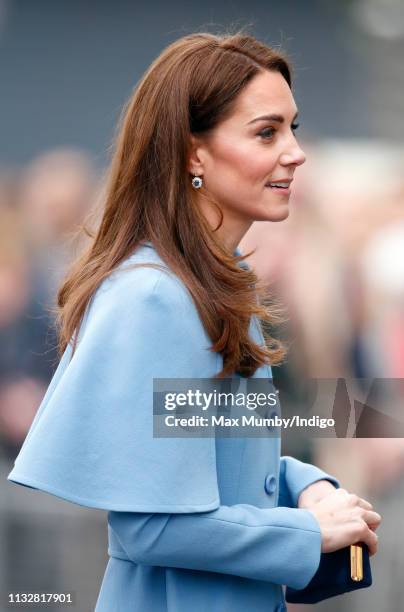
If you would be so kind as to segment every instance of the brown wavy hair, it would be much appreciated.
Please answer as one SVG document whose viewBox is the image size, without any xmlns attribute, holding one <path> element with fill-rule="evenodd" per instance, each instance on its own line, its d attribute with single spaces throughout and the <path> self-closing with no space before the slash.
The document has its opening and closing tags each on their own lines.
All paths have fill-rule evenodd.
<svg viewBox="0 0 404 612">
<path fill-rule="evenodd" d="M 269 296 L 268 285 L 263 284 L 249 267 L 241 262 L 252 253 L 239 257 L 227 251 L 199 209 L 187 167 L 192 134 L 207 135 L 233 111 L 238 95 L 258 73 L 267 70 L 280 72 L 291 88 L 291 69 L 283 53 L 240 31 L 229 34 L 193 33 L 180 38 L 168 46 L 152 63 L 138 83 L 122 111 L 114 138 L 114 152 L 108 174 L 102 217 L 89 245 L 70 269 L 57 294 L 57 324 L 59 332 L 59 354 L 63 352 L 74 336 L 73 347 L 74 353 L 79 329 L 88 303 L 99 285 L 119 263 L 135 251 L 141 241 L 151 241 L 162 260 L 184 282 L 192 297 L 203 324 L 212 342 L 211 350 L 223 355 L 223 368 L 217 377 L 230 376 L 236 372 L 249 378 L 263 364 L 277 365 L 283 361 L 286 351 L 284 344 L 270 335 L 269 329 L 283 320 L 280 307 Z M 263 322 L 265 345 L 257 345 L 249 335 L 249 324 L 253 314 Z M 211 195 L 204 193 L 216 205 Z"/>
</svg>

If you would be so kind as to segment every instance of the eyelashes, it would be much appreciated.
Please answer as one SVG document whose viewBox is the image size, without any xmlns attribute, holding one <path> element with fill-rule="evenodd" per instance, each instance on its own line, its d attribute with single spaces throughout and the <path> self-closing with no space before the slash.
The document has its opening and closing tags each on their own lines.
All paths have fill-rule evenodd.
<svg viewBox="0 0 404 612">
<path fill-rule="evenodd" d="M 266 140 L 271 140 L 276 131 L 276 130 L 277 129 L 268 127 L 268 128 L 263 129 L 258 135 L 265 139 Z M 290 125 L 293 132 L 298 128 L 300 124 L 298 123 L 294 123 Z M 270 132 L 269 134 L 267 133 Z"/>
</svg>

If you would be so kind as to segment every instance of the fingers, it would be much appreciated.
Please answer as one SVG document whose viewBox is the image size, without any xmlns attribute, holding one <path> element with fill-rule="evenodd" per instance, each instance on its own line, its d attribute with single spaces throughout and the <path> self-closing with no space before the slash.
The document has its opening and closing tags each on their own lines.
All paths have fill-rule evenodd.
<svg viewBox="0 0 404 612">
<path fill-rule="evenodd" d="M 363 508 L 368 510 L 372 510 L 373 509 L 373 505 L 369 502 L 364 499 L 360 498 L 358 498 L 358 500 L 357 505 Z"/>
<path fill-rule="evenodd" d="M 368 546 L 369 552 L 369 556 L 373 556 L 377 552 L 378 540 L 378 536 L 374 531 L 381 522 L 381 517 L 378 513 L 371 511 L 362 511 L 362 516 L 358 521 L 356 539 L 357 537 L 357 542 L 364 542 Z"/>
<path fill-rule="evenodd" d="M 375 533 L 366 526 L 366 529 L 364 529 L 361 538 L 358 542 L 362 542 L 366 544 L 368 548 L 369 552 L 369 556 L 373 556 L 377 552 L 378 544 L 378 537 L 376 533 Z"/>
<path fill-rule="evenodd" d="M 351 493 L 344 489 L 337 489 L 340 491 L 340 495 L 345 501 L 349 505 L 354 507 L 358 507 L 362 508 L 366 510 L 373 510 L 373 505 L 368 501 L 362 498 L 355 494 Z"/>
<path fill-rule="evenodd" d="M 350 505 L 355 506 L 359 506 L 363 508 L 368 510 L 372 510 L 373 508 L 372 504 L 371 503 L 355 494 L 348 494 L 348 501 Z"/>
<path fill-rule="evenodd" d="M 369 510 L 365 510 L 361 507 L 357 506 L 350 511 L 350 518 L 361 526 L 364 522 L 371 529 L 376 530 L 379 526 L 381 522 L 382 518 L 377 512 Z"/>
<path fill-rule="evenodd" d="M 368 527 L 372 526 L 373 529 L 376 529 L 380 524 L 382 519 L 380 515 L 376 512 L 367 510 L 363 510 L 365 511 L 362 511 L 362 516 L 363 520 L 367 523 Z"/>
<path fill-rule="evenodd" d="M 374 530 L 378 528 L 380 524 L 382 519 L 381 515 L 374 511 L 373 510 L 373 506 L 368 501 L 361 498 L 354 494 L 348 494 L 349 502 L 351 506 L 353 505 L 356 512 L 359 517 L 365 521 L 369 528 Z"/>
</svg>

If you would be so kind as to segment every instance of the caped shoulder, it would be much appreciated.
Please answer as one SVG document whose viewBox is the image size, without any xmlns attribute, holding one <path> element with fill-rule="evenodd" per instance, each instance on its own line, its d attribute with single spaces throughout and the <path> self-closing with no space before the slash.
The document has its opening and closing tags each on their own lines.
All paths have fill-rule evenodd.
<svg viewBox="0 0 404 612">
<path fill-rule="evenodd" d="M 134 253 L 127 258 L 101 283 L 94 296 L 94 302 L 101 303 L 111 300 L 115 303 L 134 303 L 161 302 L 168 306 L 190 305 L 192 301 L 190 294 L 186 286 L 174 273 L 160 257 L 154 248 L 145 245 L 139 247 Z"/>
<path fill-rule="evenodd" d="M 160 379 L 211 378 L 221 369 L 221 355 L 211 351 L 211 341 L 204 329 L 193 304 L 188 306 L 185 289 L 177 277 L 168 270 L 130 266 L 139 263 L 162 263 L 153 249 L 144 246 L 113 271 L 94 294 L 82 326 L 75 351 L 68 345 L 39 408 L 14 467 L 7 479 L 27 486 L 42 490 L 78 504 L 110 511 L 147 512 L 201 512 L 216 509 L 220 503 L 216 467 L 215 437 L 197 439 L 192 437 L 174 438 L 154 436 L 155 381 Z"/>
<path fill-rule="evenodd" d="M 161 259 L 154 249 L 142 246 L 126 259 L 103 280 L 91 298 L 86 310 L 79 332 L 79 341 L 86 334 L 94 333 L 96 338 L 100 339 L 102 335 L 116 334 L 118 330 L 125 330 L 128 335 L 136 329 L 144 334 L 151 333 L 159 334 L 169 326 L 178 330 L 180 328 L 190 333 L 192 329 L 204 335 L 196 306 L 187 287 Z M 153 264 L 159 267 L 151 267 L 144 264 Z"/>
</svg>

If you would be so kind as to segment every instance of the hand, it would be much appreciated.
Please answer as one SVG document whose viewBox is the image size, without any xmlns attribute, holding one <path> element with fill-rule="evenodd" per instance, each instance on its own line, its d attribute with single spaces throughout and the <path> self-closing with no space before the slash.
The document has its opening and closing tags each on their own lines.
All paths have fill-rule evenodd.
<svg viewBox="0 0 404 612">
<path fill-rule="evenodd" d="M 372 510 L 372 504 L 354 494 L 350 494 L 344 489 L 340 488 L 327 495 L 320 501 L 314 504 L 308 509 L 316 518 L 320 526 L 322 542 L 321 551 L 326 553 L 334 551 L 359 542 L 365 543 L 368 547 L 370 557 L 377 552 L 378 537 L 375 532 L 381 522 L 381 516 Z"/>
<path fill-rule="evenodd" d="M 298 508 L 303 508 L 308 509 L 314 504 L 322 500 L 323 498 L 332 493 L 335 492 L 336 488 L 329 480 L 323 480 L 325 479 L 314 482 L 310 485 L 304 489 L 299 496 L 298 501 Z"/>
</svg>

